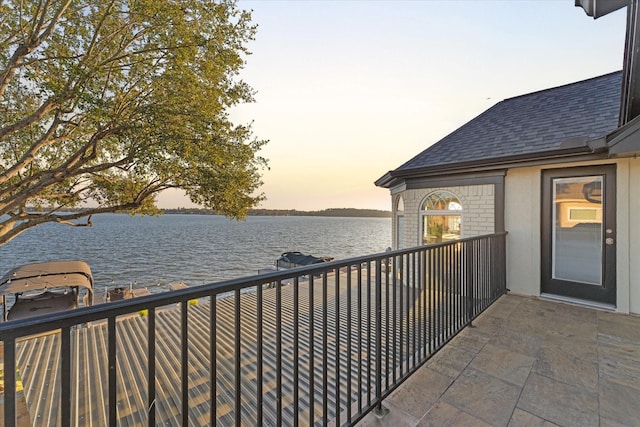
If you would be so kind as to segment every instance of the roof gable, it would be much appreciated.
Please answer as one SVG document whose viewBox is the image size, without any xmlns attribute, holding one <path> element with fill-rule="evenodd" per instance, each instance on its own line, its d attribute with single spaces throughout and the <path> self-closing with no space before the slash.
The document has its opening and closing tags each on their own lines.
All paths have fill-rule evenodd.
<svg viewBox="0 0 640 427">
<path fill-rule="evenodd" d="M 586 141 L 602 137 L 617 129 L 621 87 L 621 71 L 562 86 L 507 99 L 497 104 L 456 130 L 396 169 L 396 171 L 405 171 L 416 168 L 424 168 L 500 158 L 552 151 L 574 145 L 573 141 Z"/>
</svg>

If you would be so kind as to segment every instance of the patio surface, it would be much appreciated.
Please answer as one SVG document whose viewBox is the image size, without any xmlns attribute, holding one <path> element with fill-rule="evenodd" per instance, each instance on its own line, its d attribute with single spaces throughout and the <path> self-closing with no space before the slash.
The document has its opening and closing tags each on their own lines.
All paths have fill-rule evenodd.
<svg viewBox="0 0 640 427">
<path fill-rule="evenodd" d="M 358 426 L 554 426 L 640 426 L 640 317 L 624 315 L 534 298 L 504 295 L 474 322 L 475 328 L 467 328 L 423 366 L 383 403 L 391 411 L 381 421 L 370 413 Z"/>
</svg>

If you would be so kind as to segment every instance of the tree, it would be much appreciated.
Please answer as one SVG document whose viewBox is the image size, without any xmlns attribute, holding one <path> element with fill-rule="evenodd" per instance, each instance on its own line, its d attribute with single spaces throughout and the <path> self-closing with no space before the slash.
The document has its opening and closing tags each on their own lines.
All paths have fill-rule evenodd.
<svg viewBox="0 0 640 427">
<path fill-rule="evenodd" d="M 255 139 L 249 125 L 234 125 L 228 115 L 231 106 L 253 101 L 253 90 L 238 77 L 256 29 L 249 12 L 239 9 L 234 0 L 0 0 L 0 246 L 34 226 L 53 221 L 78 226 L 90 225 L 93 213 L 126 212 L 133 214 L 156 214 L 156 194 L 170 188 L 183 189 L 193 202 L 235 218 L 243 218 L 264 196 L 255 195 L 266 160 L 256 154 L 265 142 Z"/>
</svg>

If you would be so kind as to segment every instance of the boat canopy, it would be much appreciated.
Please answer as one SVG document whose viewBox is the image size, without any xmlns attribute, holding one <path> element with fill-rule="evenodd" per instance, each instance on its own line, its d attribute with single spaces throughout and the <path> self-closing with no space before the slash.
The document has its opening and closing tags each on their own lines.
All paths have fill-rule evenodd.
<svg viewBox="0 0 640 427">
<path fill-rule="evenodd" d="M 64 287 L 83 287 L 87 289 L 92 296 L 93 292 L 93 279 L 90 267 L 85 261 L 53 261 L 47 262 L 29 264 L 15 268 L 7 272 L 0 280 L 0 295 L 17 294 L 30 291 Z"/>
</svg>

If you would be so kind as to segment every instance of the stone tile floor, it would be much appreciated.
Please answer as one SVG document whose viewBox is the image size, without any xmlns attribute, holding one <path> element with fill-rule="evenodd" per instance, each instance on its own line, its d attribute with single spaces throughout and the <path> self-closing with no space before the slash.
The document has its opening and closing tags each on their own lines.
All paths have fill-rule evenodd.
<svg viewBox="0 0 640 427">
<path fill-rule="evenodd" d="M 535 298 L 504 295 L 474 322 L 475 328 L 467 328 L 431 359 L 383 403 L 391 411 L 381 420 L 370 414 L 360 422 L 359 426 L 567 426 L 640 426 L 640 317 L 624 315 Z"/>
</svg>

